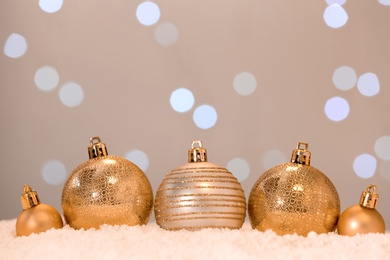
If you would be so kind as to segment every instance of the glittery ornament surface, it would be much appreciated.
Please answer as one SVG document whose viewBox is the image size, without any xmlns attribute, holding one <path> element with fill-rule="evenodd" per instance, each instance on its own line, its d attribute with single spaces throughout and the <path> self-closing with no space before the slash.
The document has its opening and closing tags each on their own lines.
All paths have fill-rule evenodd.
<svg viewBox="0 0 390 260">
<path fill-rule="evenodd" d="M 120 157 L 109 155 L 107 156 L 94 158 L 83 163 L 76 168 L 66 182 L 63 190 L 62 199 L 62 206 L 66 222 L 72 227 L 78 229 L 83 228 L 87 229 L 92 228 L 98 228 L 103 224 L 120 225 L 124 224 L 132 226 L 137 225 L 146 224 L 150 217 L 153 204 L 153 195 L 151 186 L 147 178 L 141 169 L 130 161 Z"/>
<path fill-rule="evenodd" d="M 232 229 L 241 228 L 245 220 L 246 212 L 246 201 L 243 189 L 235 177 L 228 170 L 217 165 L 207 162 L 198 162 L 196 163 L 189 163 L 170 172 L 164 179 L 157 190 L 155 202 L 155 213 L 157 224 L 166 229 L 171 230 L 185 229 L 190 230 L 196 230 L 204 228 L 230 228 Z"/>
<path fill-rule="evenodd" d="M 248 208 L 248 213 L 252 227 L 261 231 L 271 229 L 280 235 L 296 233 L 305 236 L 311 231 L 319 233 L 327 233 L 335 230 L 340 210 L 340 201 L 336 189 L 329 179 L 321 172 L 312 166 L 293 163 L 286 163 L 270 169 L 261 176 L 253 187 L 249 197 Z"/>
</svg>

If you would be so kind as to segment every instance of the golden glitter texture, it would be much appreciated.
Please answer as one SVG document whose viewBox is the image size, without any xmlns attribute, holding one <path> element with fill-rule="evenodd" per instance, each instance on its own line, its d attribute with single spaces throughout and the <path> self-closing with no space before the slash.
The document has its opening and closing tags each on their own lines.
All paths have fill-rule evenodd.
<svg viewBox="0 0 390 260">
<path fill-rule="evenodd" d="M 70 176 L 65 183 L 62 195 L 62 206 L 66 222 L 72 227 L 76 229 L 85 229 L 94 228 L 98 229 L 102 224 L 117 225 L 130 225 L 128 226 L 147 224 L 150 217 L 153 204 L 153 195 L 150 183 L 143 171 L 137 166 L 131 162 L 123 158 L 107 154 L 104 144 L 93 142 L 99 137 L 93 137 L 89 149 L 90 159 L 77 167 Z"/>
<path fill-rule="evenodd" d="M 338 194 L 333 184 L 324 174 L 314 167 L 310 166 L 310 152 L 305 149 L 301 149 L 300 145 L 305 144 L 307 149 L 307 143 L 298 143 L 297 149 L 293 151 L 292 162 L 279 165 L 268 170 L 257 181 L 251 191 L 248 203 L 248 213 L 252 227 L 261 231 L 270 229 L 280 235 L 297 233 L 299 235 L 306 236 L 309 232 L 313 231 L 317 233 L 327 233 L 335 230 L 340 210 L 340 203 Z"/>
<path fill-rule="evenodd" d="M 236 178 L 226 169 L 212 163 L 207 162 L 206 150 L 202 146 L 201 141 L 194 141 L 192 147 L 189 151 L 189 163 L 182 166 L 172 171 L 164 178 L 157 191 L 155 201 L 155 213 L 157 224 L 161 227 L 168 230 L 177 230 L 181 229 L 194 230 L 198 230 L 204 228 L 225 228 L 236 229 L 241 228 L 245 220 L 246 212 L 246 201 L 244 192 Z M 196 143 L 200 146 L 195 147 Z"/>
</svg>

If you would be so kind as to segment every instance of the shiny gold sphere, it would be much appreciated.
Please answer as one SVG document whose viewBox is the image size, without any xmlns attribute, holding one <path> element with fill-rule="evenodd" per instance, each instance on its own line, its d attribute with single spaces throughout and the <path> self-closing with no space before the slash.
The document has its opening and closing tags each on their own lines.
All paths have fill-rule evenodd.
<svg viewBox="0 0 390 260">
<path fill-rule="evenodd" d="M 44 204 L 39 204 L 28 209 L 22 211 L 22 212 L 17 219 L 16 224 L 16 232 L 17 236 L 28 236 L 33 233 L 37 233 L 44 232 L 52 228 L 57 229 L 63 227 L 63 222 L 61 217 L 57 210 L 51 206 Z"/>
<path fill-rule="evenodd" d="M 149 220 L 153 204 L 153 195 L 150 183 L 143 171 L 137 166 L 131 162 L 123 158 L 110 155 L 90 159 L 77 167 L 67 180 L 64 186 L 62 196 L 62 208 L 66 222 L 72 227 L 76 229 L 85 229 L 94 228 L 98 229 L 102 224 L 117 225 L 129 225 L 129 226 L 146 224 Z"/>
<path fill-rule="evenodd" d="M 245 220 L 246 212 L 246 201 L 244 192 L 236 178 L 226 169 L 215 164 L 203 161 L 204 162 L 195 162 L 184 165 L 172 171 L 164 178 L 157 191 L 155 201 L 155 215 L 157 223 L 160 227 L 169 230 L 177 230 L 181 229 L 194 230 L 198 230 L 204 228 L 225 228 L 236 229 L 241 228 Z"/>
<path fill-rule="evenodd" d="M 340 210 L 340 203 L 338 194 L 332 182 L 321 172 L 312 166 L 290 162 L 272 168 L 264 173 L 255 184 L 250 193 L 248 205 L 248 211 L 250 222 L 253 228 L 262 231 L 270 229 L 280 235 L 297 233 L 299 235 L 306 236 L 309 232 L 313 231 L 317 233 L 327 233 L 335 230 Z"/>
<path fill-rule="evenodd" d="M 342 235 L 353 236 L 357 234 L 374 233 L 385 233 L 385 223 L 383 218 L 379 212 L 375 208 L 373 209 L 367 208 L 359 205 L 355 205 L 348 208 L 340 215 L 337 226 L 338 234 Z"/>
</svg>

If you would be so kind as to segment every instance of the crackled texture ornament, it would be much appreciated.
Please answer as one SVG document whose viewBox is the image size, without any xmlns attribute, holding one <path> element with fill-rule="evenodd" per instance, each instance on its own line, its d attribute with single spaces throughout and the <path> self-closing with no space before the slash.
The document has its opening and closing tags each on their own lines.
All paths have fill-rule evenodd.
<svg viewBox="0 0 390 260">
<path fill-rule="evenodd" d="M 371 183 L 367 188 L 362 194 L 360 200 L 359 205 L 355 205 L 348 208 L 340 215 L 337 226 L 338 234 L 343 235 L 353 236 L 357 234 L 376 233 L 385 233 L 385 222 L 382 216 L 376 209 L 377 204 L 379 197 L 377 193 L 377 187 Z"/>
<path fill-rule="evenodd" d="M 62 196 L 62 208 L 66 222 L 72 227 L 76 229 L 85 229 L 94 228 L 98 229 L 102 224 L 117 225 L 130 225 L 128 226 L 147 224 L 151 214 L 153 203 L 153 195 L 150 183 L 143 171 L 137 166 L 128 160 L 118 156 L 108 155 L 105 144 L 100 142 L 100 137 L 94 137 L 90 139 L 90 145 L 88 149 L 90 159 L 78 166 L 69 177 L 64 186 Z"/>
<path fill-rule="evenodd" d="M 182 229 L 193 230 L 198 230 L 204 228 L 225 228 L 236 229 L 241 228 L 245 220 L 246 212 L 246 201 L 244 192 L 238 180 L 226 169 L 218 165 L 208 162 L 206 150 L 202 146 L 202 141 L 193 141 L 192 148 L 188 152 L 188 163 L 172 171 L 164 178 L 157 191 L 155 201 L 155 215 L 157 223 L 160 227 L 169 230 L 178 230 Z"/>
<path fill-rule="evenodd" d="M 28 184 L 23 187 L 23 193 L 20 198 L 23 209 L 22 213 L 18 217 L 16 223 L 16 232 L 17 236 L 28 236 L 33 233 L 37 233 L 44 232 L 48 230 L 53 228 L 58 229 L 63 227 L 63 223 L 62 218 L 58 211 L 53 207 L 49 205 L 41 203 L 38 196 L 36 191 L 32 190 Z"/>
<path fill-rule="evenodd" d="M 327 233 L 335 230 L 340 210 L 340 203 L 338 194 L 332 182 L 320 171 L 310 165 L 310 152 L 307 150 L 308 144 L 300 141 L 293 152 L 291 162 L 279 165 L 272 168 L 265 172 L 258 180 L 253 187 L 249 196 L 248 211 L 250 222 L 253 228 L 262 231 L 270 229 L 280 235 L 297 233 L 299 235 L 306 236 L 309 232 L 313 231 L 317 233 Z"/>
</svg>

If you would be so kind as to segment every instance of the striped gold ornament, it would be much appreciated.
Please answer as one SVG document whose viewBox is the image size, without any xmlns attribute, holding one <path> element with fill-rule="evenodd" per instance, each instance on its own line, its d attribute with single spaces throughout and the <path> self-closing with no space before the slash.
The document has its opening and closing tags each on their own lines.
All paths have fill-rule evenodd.
<svg viewBox="0 0 390 260">
<path fill-rule="evenodd" d="M 202 147 L 202 141 L 193 141 L 192 147 L 188 152 L 188 163 L 170 172 L 163 180 L 156 193 L 155 204 L 154 210 L 157 223 L 160 227 L 169 230 L 178 230 L 182 229 L 193 230 L 197 230 L 205 228 L 224 228 L 237 229 L 241 228 L 245 220 L 246 212 L 246 201 L 244 192 L 238 180 L 226 169 L 216 164 L 207 162 L 207 154 L 206 149 Z"/>
</svg>

